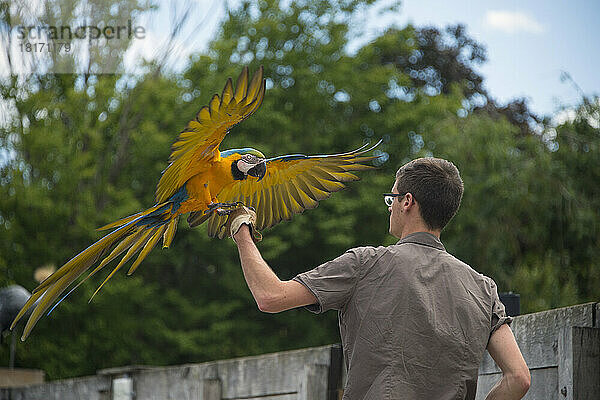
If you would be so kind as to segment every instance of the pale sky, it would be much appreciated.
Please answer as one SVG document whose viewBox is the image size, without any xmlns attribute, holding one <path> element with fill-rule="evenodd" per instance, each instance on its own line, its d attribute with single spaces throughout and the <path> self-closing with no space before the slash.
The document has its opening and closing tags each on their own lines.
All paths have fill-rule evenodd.
<svg viewBox="0 0 600 400">
<path fill-rule="evenodd" d="M 399 12 L 376 15 L 375 10 L 389 4 L 393 0 L 380 0 L 366 17 L 367 25 L 360 25 L 365 33 L 359 42 L 353 42 L 350 49 L 373 39 L 390 26 L 404 27 L 409 21 L 417 26 L 432 25 L 441 29 L 450 24 L 462 23 L 466 25 L 468 34 L 486 47 L 488 60 L 478 71 L 485 77 L 484 83 L 489 93 L 502 104 L 518 97 L 527 97 L 531 109 L 538 114 L 554 115 L 561 106 L 575 105 L 580 98 L 578 91 L 570 82 L 561 82 L 562 71 L 566 71 L 586 95 L 600 94 L 600 22 L 600 0 L 506 0 L 501 2 L 484 0 L 403 0 Z M 190 54 L 205 51 L 210 40 L 215 37 L 218 28 L 225 15 L 225 2 L 221 0 L 191 0 L 192 15 L 184 33 L 175 43 L 175 53 L 170 57 L 176 64 L 168 66 L 175 70 L 182 70 L 186 65 Z M 176 14 L 182 14 L 184 2 L 171 0 L 159 2 L 158 10 L 145 14 L 137 23 L 146 29 L 146 37 L 142 40 L 134 40 L 132 48 L 128 53 L 126 59 L 129 66 L 136 64 L 144 57 L 151 58 L 159 52 L 162 47 L 168 44 L 169 32 L 173 19 L 173 4 L 177 5 Z M 240 0 L 229 0 L 234 4 Z"/>
<path fill-rule="evenodd" d="M 550 115 L 554 114 L 561 105 L 571 105 L 577 102 L 579 95 L 570 83 L 561 82 L 561 71 L 568 72 L 586 95 L 600 94 L 600 25 L 600 0 L 538 0 L 518 1 L 454 0 L 450 1 L 428 0 L 404 0 L 400 12 L 382 17 L 374 14 L 368 17 L 366 41 L 382 32 L 387 27 L 393 24 L 401 27 L 410 21 L 417 26 L 431 25 L 442 28 L 450 24 L 462 23 L 466 25 L 468 34 L 486 47 L 488 60 L 480 69 L 485 79 L 485 86 L 491 94 L 503 104 L 516 97 L 527 97 L 534 112 Z M 219 22 L 224 16 L 224 3 L 217 0 L 195 0 L 199 7 L 195 10 L 201 21 L 201 28 L 179 45 L 183 61 L 190 52 L 204 50 L 210 38 L 214 36 Z M 158 39 L 145 41 L 146 54 L 156 48 L 160 37 L 166 37 L 166 32 L 161 32 L 170 13 L 169 7 L 163 7 L 147 23 L 149 33 Z M 384 5 L 389 0 L 381 0 L 379 4 Z"/>
<path fill-rule="evenodd" d="M 402 4 L 401 12 L 383 23 L 396 23 L 401 26 L 410 21 L 418 26 L 426 25 L 445 26 L 449 24 L 462 23 L 466 25 L 468 33 L 487 48 L 488 60 L 480 70 L 485 79 L 486 87 L 494 97 L 504 103 L 515 97 L 525 97 L 529 99 L 531 108 L 540 114 L 553 114 L 560 105 L 570 105 L 578 101 L 579 95 L 570 83 L 561 83 L 561 71 L 568 72 L 586 95 L 600 94 L 600 22 L 600 0 L 529 0 L 525 1 L 507 0 L 503 1 L 467 0 L 438 1 L 430 0 L 405 0 Z"/>
</svg>

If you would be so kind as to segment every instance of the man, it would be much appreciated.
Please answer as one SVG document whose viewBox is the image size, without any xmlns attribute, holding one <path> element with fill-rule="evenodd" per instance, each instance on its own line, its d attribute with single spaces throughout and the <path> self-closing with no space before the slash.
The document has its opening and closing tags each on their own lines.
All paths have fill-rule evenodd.
<svg viewBox="0 0 600 400">
<path fill-rule="evenodd" d="M 363 247 L 351 249 L 341 256 L 310 271 L 300 274 L 290 281 L 280 281 L 261 256 L 252 239 L 251 229 L 255 216 L 250 209 L 238 209 L 230 216 L 227 225 L 238 247 L 243 273 L 260 310 L 273 313 L 302 306 L 318 314 L 330 309 L 339 310 L 339 321 L 347 374 L 343 399 L 475 399 L 478 367 L 487 349 L 502 371 L 504 376 L 489 393 L 486 399 L 521 399 L 527 391 L 530 383 L 529 371 L 509 326 L 512 319 L 506 315 L 493 280 L 477 272 L 445 251 L 439 239 L 441 231 L 458 210 L 463 192 L 463 184 L 457 168 L 449 161 L 433 158 L 421 158 L 407 163 L 398 170 L 392 192 L 384 198 L 390 212 L 389 232 L 401 240 L 395 245 L 384 247 Z"/>
</svg>

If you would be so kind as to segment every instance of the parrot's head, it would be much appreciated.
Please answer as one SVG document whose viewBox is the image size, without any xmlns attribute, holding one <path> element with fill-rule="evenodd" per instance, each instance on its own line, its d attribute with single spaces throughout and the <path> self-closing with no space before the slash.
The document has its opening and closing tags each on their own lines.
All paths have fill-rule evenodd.
<svg viewBox="0 0 600 400">
<path fill-rule="evenodd" d="M 258 178 L 258 182 L 263 178 L 266 172 L 266 158 L 260 151 L 253 149 L 243 149 L 239 151 L 240 158 L 233 162 L 232 167 L 232 171 L 234 178 L 239 180 L 246 179 L 247 176 L 252 176 Z"/>
</svg>

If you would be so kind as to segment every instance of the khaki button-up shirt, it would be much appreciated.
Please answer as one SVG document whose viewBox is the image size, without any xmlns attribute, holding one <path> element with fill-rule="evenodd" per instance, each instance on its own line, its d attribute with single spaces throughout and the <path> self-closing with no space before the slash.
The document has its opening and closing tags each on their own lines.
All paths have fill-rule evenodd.
<svg viewBox="0 0 600 400">
<path fill-rule="evenodd" d="M 511 321 L 498 297 L 496 285 L 492 279 L 481 274 L 448 253 L 437 237 L 426 232 L 417 232 L 407 236 L 394 245 L 386 247 L 362 247 L 349 250 L 341 256 L 310 271 L 297 275 L 294 279 L 306 286 L 318 300 L 318 304 L 306 307 L 311 311 L 319 313 L 332 309 L 339 310 L 339 323 L 347 374 L 347 381 L 343 396 L 344 400 L 423 399 L 475 399 L 478 369 L 492 332 L 503 324 Z"/>
</svg>

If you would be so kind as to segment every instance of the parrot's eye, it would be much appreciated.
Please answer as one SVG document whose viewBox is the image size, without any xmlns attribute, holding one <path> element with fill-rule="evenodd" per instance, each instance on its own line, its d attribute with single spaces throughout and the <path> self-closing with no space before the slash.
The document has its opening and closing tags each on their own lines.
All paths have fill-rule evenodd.
<svg viewBox="0 0 600 400">
<path fill-rule="evenodd" d="M 257 161 L 255 156 L 250 154 L 247 154 L 242 157 L 243 162 L 244 161 L 250 163 L 256 163 L 256 161 Z"/>
</svg>

